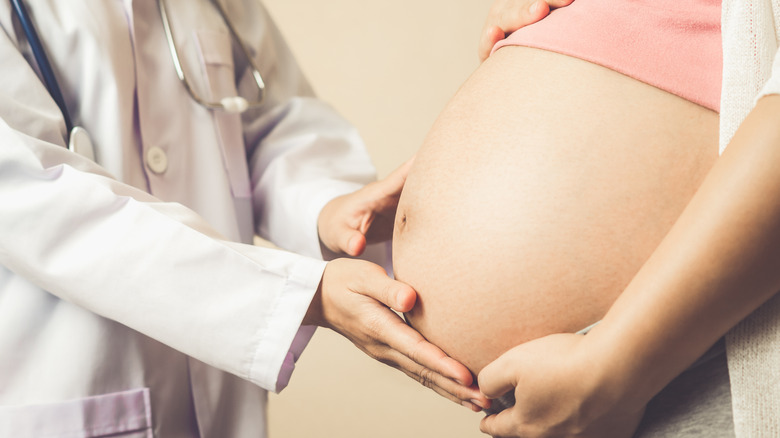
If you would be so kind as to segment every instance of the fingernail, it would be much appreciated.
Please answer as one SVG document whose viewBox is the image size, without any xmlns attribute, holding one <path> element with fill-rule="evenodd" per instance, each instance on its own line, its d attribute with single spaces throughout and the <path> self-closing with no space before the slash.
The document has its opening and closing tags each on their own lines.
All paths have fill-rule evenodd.
<svg viewBox="0 0 780 438">
<path fill-rule="evenodd" d="M 533 14 L 534 13 L 538 10 L 539 6 L 539 2 L 537 1 L 530 6 L 529 12 Z"/>
<path fill-rule="evenodd" d="M 355 235 L 348 240 L 347 245 L 347 251 L 350 255 L 354 255 L 356 251 L 356 244 L 357 244 Z"/>
<path fill-rule="evenodd" d="M 475 412 L 478 412 L 480 409 L 468 401 L 463 401 L 462 400 L 461 405 Z"/>
<path fill-rule="evenodd" d="M 482 409 L 484 409 L 485 408 L 481 402 L 477 400 L 473 399 L 471 399 L 470 402 L 475 405 Z"/>
<path fill-rule="evenodd" d="M 405 306 L 404 299 L 398 294 L 395 299 L 394 310 L 401 312 L 405 310 Z"/>
</svg>

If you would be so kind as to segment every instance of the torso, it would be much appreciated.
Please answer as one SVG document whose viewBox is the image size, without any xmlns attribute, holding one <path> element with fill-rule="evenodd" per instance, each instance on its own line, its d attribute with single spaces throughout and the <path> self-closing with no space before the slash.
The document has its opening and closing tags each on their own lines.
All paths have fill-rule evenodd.
<svg viewBox="0 0 780 438">
<path fill-rule="evenodd" d="M 524 47 L 506 47 L 493 54 L 459 91 L 433 127 L 418 155 L 400 200 L 394 239 L 394 267 L 397 278 L 414 286 L 420 295 L 417 307 L 406 317 L 424 336 L 475 372 L 506 350 L 525 341 L 555 332 L 574 332 L 599 320 L 675 221 L 717 157 L 717 114 L 713 111 L 609 69 L 563 55 Z"/>
</svg>

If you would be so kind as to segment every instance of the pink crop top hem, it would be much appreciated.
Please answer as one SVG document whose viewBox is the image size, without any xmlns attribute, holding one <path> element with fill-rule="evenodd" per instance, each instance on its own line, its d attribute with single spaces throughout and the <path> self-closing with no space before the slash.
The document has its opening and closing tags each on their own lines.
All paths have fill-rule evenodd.
<svg viewBox="0 0 780 438">
<path fill-rule="evenodd" d="M 722 49 L 720 27 L 721 0 L 575 0 L 571 5 L 556 10 L 539 22 L 516 31 L 495 45 L 494 50 L 510 45 L 531 47 L 560 53 L 598 64 L 681 97 L 715 111 L 719 111 L 722 70 Z"/>
</svg>

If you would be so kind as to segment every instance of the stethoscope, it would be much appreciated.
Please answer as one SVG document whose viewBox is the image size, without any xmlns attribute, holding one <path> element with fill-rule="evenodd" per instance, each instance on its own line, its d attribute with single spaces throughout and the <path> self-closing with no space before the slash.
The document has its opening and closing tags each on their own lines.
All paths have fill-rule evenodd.
<svg viewBox="0 0 780 438">
<path fill-rule="evenodd" d="M 46 53 L 34 24 L 22 0 L 11 0 L 14 11 L 19 20 L 43 79 L 43 83 L 61 111 L 68 131 L 68 149 L 92 160 L 95 160 L 93 144 L 87 130 L 79 126 L 74 126 L 64 101 L 62 93 Z M 200 105 L 213 110 L 222 110 L 232 113 L 242 113 L 248 109 L 257 107 L 262 104 L 265 94 L 265 85 L 261 75 L 248 49 L 238 35 L 219 1 L 211 0 L 227 27 L 232 37 L 238 44 L 252 71 L 252 75 L 260 93 L 258 99 L 254 101 L 248 101 L 244 98 L 239 96 L 226 97 L 217 102 L 208 101 L 200 97 L 191 86 L 182 68 L 177 46 L 173 37 L 173 29 L 170 23 L 165 0 L 157 0 L 170 53 L 178 78 L 192 98 Z"/>
</svg>

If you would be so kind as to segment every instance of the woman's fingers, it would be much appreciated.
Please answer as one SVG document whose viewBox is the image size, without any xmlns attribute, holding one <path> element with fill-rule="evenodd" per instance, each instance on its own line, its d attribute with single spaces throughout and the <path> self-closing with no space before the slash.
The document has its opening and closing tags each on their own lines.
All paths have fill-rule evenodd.
<svg viewBox="0 0 780 438">
<path fill-rule="evenodd" d="M 558 8 L 570 5 L 575 0 L 495 0 L 492 6 L 481 35 L 478 50 L 478 54 L 481 61 L 487 59 L 496 43 L 512 32 L 541 20 L 549 14 L 552 9 Z"/>
<path fill-rule="evenodd" d="M 493 437 L 522 437 L 525 435 L 521 431 L 520 425 L 514 420 L 512 410 L 508 409 L 496 414 L 487 416 L 480 421 L 480 431 Z"/>
<path fill-rule="evenodd" d="M 480 428 L 483 432 L 500 437 L 547 438 L 562 438 L 575 436 L 584 438 L 623 437 L 632 436 L 642 415 L 642 407 L 626 401 L 625 395 L 630 394 L 630 387 L 610 380 L 616 373 L 600 368 L 609 362 L 592 361 L 602 356 L 593 350 L 593 344 L 588 344 L 585 336 L 573 334 L 553 334 L 525 343 L 510 350 L 483 369 L 479 374 L 480 389 L 490 397 L 496 397 L 510 390 L 514 391 L 516 401 L 515 405 L 497 414 L 486 417 L 481 423 Z"/>
<path fill-rule="evenodd" d="M 489 398 L 498 398 L 517 386 L 517 375 L 521 366 L 519 354 L 514 353 L 518 350 L 513 348 L 483 368 L 480 372 L 478 377 L 480 390 Z"/>
<path fill-rule="evenodd" d="M 508 34 L 516 30 L 539 21 L 550 13 L 550 7 L 547 1 L 543 0 L 497 0 L 493 5 L 483 30 L 478 51 L 480 60 L 484 61 L 489 55 L 494 45 Z"/>
<path fill-rule="evenodd" d="M 483 30 L 481 40 L 480 38 L 478 53 L 480 61 L 484 61 L 489 55 L 492 49 L 495 45 L 497 43 L 505 37 L 505 33 L 498 25 L 486 25 L 485 29 Z"/>
<path fill-rule="evenodd" d="M 570 5 L 574 0 L 547 0 L 547 4 L 552 8 L 558 8 Z"/>
</svg>

